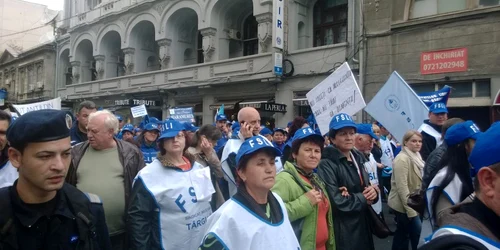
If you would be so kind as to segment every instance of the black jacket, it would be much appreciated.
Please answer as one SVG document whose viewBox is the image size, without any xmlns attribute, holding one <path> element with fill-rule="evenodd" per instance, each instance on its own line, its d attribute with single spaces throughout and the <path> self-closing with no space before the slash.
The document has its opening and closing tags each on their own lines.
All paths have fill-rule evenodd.
<svg viewBox="0 0 500 250">
<path fill-rule="evenodd" d="M 424 169 L 424 174 L 423 174 L 421 190 L 426 190 L 432 180 L 440 169 L 439 164 L 441 160 L 444 156 L 447 150 L 447 146 L 446 143 L 443 143 L 433 151 L 430 154 L 425 162 Z"/>
<path fill-rule="evenodd" d="M 48 216 L 21 201 L 16 189 L 17 181 L 13 186 L 0 189 L 0 228 L 2 228 L 0 235 L 0 249 L 5 250 L 22 250 L 45 249 L 104 250 L 111 249 L 111 246 L 103 208 L 101 203 L 91 203 L 88 197 L 83 193 L 70 185 L 65 184 L 57 193 L 53 212 Z"/>
<path fill-rule="evenodd" d="M 422 136 L 422 146 L 420 152 L 421 156 L 424 161 L 427 161 L 427 159 L 431 152 L 435 150 L 437 145 L 436 139 L 432 136 L 423 131 L 421 132 Z M 441 133 L 442 129 L 442 126 L 436 125 L 429 122 L 429 120 L 425 120 L 424 123 L 434 128 L 437 132 Z"/>
<path fill-rule="evenodd" d="M 79 130 L 78 121 L 74 121 L 73 125 L 70 130 L 71 144 L 73 146 L 77 144 L 88 140 L 87 134 L 84 133 Z"/>
<path fill-rule="evenodd" d="M 369 221 L 368 212 L 369 206 L 365 198 L 362 193 L 366 185 L 369 185 L 369 178 L 364 168 L 364 164 L 367 160 L 358 150 L 352 150 L 353 155 L 361 170 L 361 174 L 363 179 L 363 184 L 361 184 L 361 180 L 357 170 L 352 162 L 348 162 L 346 157 L 340 151 L 334 147 L 326 147 L 323 152 L 322 157 L 318 169 L 318 175 L 324 180 L 332 206 L 334 221 L 334 229 L 337 249 L 350 250 L 348 249 L 357 250 L 361 249 L 366 250 L 374 250 L 374 245 Z M 342 197 L 339 187 L 346 187 L 350 195 L 349 197 Z"/>
</svg>

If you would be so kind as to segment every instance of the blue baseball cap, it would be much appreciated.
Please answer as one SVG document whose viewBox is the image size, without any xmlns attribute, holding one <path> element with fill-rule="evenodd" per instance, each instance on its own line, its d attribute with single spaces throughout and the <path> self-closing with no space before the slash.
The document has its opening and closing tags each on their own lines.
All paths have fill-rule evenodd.
<svg viewBox="0 0 500 250">
<path fill-rule="evenodd" d="M 123 117 L 121 115 L 115 114 L 115 116 L 120 122 L 123 121 Z"/>
<path fill-rule="evenodd" d="M 276 132 L 282 132 L 280 133 L 286 134 L 286 130 L 283 128 L 276 128 L 273 130 L 273 134 Z"/>
<path fill-rule="evenodd" d="M 237 167 L 240 167 L 238 166 L 240 162 L 240 161 L 243 156 L 248 155 L 254 153 L 259 150 L 264 149 L 272 149 L 273 153 L 277 156 L 281 156 L 282 155 L 281 151 L 277 148 L 274 147 L 271 142 L 270 143 L 267 139 L 260 135 L 256 136 L 254 136 L 248 139 L 241 145 L 239 150 L 238 151 L 236 158 Z"/>
<path fill-rule="evenodd" d="M 149 123 L 160 124 L 161 122 L 158 118 L 154 117 L 149 117 Z"/>
<path fill-rule="evenodd" d="M 287 127 L 289 128 L 292 124 L 294 122 L 291 121 L 287 123 Z"/>
<path fill-rule="evenodd" d="M 128 131 L 133 133 L 134 131 L 134 126 L 131 124 L 125 124 L 122 129 L 122 132 Z"/>
<path fill-rule="evenodd" d="M 185 122 L 184 125 L 184 127 L 186 131 L 195 132 L 200 128 L 193 125 L 193 124 L 189 122 Z"/>
<path fill-rule="evenodd" d="M 358 124 L 357 127 L 357 133 L 360 134 L 369 135 L 374 139 L 378 140 L 380 138 L 376 136 L 373 131 L 373 127 L 372 124 Z"/>
<path fill-rule="evenodd" d="M 447 108 L 445 104 L 440 102 L 436 102 L 432 104 L 429 109 L 429 112 L 431 112 L 435 114 L 448 113 L 448 112 Z"/>
<path fill-rule="evenodd" d="M 310 127 L 305 127 L 307 128 L 302 128 L 296 131 L 291 141 L 292 141 L 292 143 L 297 140 L 303 139 L 309 137 L 316 137 L 322 141 L 324 142 L 324 139 L 322 135 L 316 132 Z"/>
<path fill-rule="evenodd" d="M 464 122 L 456 124 L 450 127 L 446 132 L 444 140 L 448 146 L 453 146 L 458 144 L 468 139 L 472 139 L 477 140 L 477 139 L 480 135 L 482 133 L 478 127 L 477 126 L 473 121 L 468 120 Z"/>
<path fill-rule="evenodd" d="M 157 124 L 155 123 L 149 123 L 144 126 L 144 131 L 150 131 L 155 130 L 160 131 L 160 129 L 159 129 Z"/>
<path fill-rule="evenodd" d="M 500 140 L 500 122 L 494 122 L 488 130 L 480 134 L 477 139 L 474 147 L 469 157 L 469 161 L 473 167 L 476 173 L 482 168 L 490 166 L 500 162 L 500 143 L 498 143 Z"/>
<path fill-rule="evenodd" d="M 351 127 L 355 129 L 357 128 L 356 123 L 355 124 L 352 118 L 352 117 L 347 114 L 343 113 L 336 114 L 338 115 L 333 116 L 329 125 L 329 128 L 334 130 L 338 130 L 347 127 Z"/>
<path fill-rule="evenodd" d="M 135 127 L 134 132 L 138 133 L 136 132 L 141 132 L 141 129 L 140 128 L 136 128 Z"/>
<path fill-rule="evenodd" d="M 377 121 L 376 124 L 377 126 L 381 128 L 384 127 L 381 123 Z"/>
<path fill-rule="evenodd" d="M 260 134 L 261 135 L 265 136 L 268 135 L 272 135 L 273 133 L 269 128 L 265 127 L 261 129 Z"/>
<path fill-rule="evenodd" d="M 226 121 L 228 120 L 225 114 L 218 114 L 216 117 L 216 121 L 222 121 L 226 120 Z"/>
<path fill-rule="evenodd" d="M 165 120 L 163 124 L 162 125 L 162 132 L 159 138 L 160 139 L 168 138 L 172 138 L 178 135 L 181 131 L 185 130 L 184 125 L 179 122 L 175 120 L 170 118 L 170 119 Z"/>
</svg>

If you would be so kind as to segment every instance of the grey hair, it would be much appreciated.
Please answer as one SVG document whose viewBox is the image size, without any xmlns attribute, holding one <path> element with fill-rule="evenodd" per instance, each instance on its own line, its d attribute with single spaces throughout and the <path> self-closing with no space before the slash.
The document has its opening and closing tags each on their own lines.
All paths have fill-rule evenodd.
<svg viewBox="0 0 500 250">
<path fill-rule="evenodd" d="M 108 110 L 101 110 L 90 114 L 88 119 L 90 123 L 93 118 L 103 115 L 104 117 L 105 115 L 104 124 L 107 129 L 113 130 L 113 134 L 118 134 L 119 130 L 119 122 L 115 115 Z"/>
</svg>

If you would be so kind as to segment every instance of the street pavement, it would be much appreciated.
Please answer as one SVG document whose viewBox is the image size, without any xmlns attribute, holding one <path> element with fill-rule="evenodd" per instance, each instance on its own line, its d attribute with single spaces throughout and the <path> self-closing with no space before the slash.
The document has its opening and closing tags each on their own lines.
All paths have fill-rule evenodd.
<svg viewBox="0 0 500 250">
<path fill-rule="evenodd" d="M 393 236 L 389 236 L 388 238 L 384 239 L 380 239 L 375 236 L 373 236 L 376 250 L 391 250 L 392 246 Z M 389 213 L 389 208 L 387 205 L 387 203 L 383 203 L 383 210 L 385 218 L 385 220 L 390 229 L 394 232 L 396 229 L 395 217 L 394 215 Z M 422 229 L 419 246 L 423 244 L 424 242 L 424 238 L 428 237 L 432 232 L 432 230 L 428 221 L 424 221 L 422 224 Z M 407 249 L 411 249 L 410 245 Z"/>
</svg>

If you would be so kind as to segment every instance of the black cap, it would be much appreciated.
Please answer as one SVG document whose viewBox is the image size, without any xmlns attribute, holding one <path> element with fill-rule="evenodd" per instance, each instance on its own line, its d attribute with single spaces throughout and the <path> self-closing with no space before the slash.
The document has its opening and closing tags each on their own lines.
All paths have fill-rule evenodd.
<svg viewBox="0 0 500 250">
<path fill-rule="evenodd" d="M 72 125 L 72 117 L 68 112 L 64 111 L 47 109 L 45 110 L 31 111 L 19 117 L 8 129 L 6 135 L 7 135 L 7 139 L 12 147 L 19 149 L 24 148 L 28 143 L 45 142 L 63 139 L 70 136 L 70 129 Z"/>
</svg>

